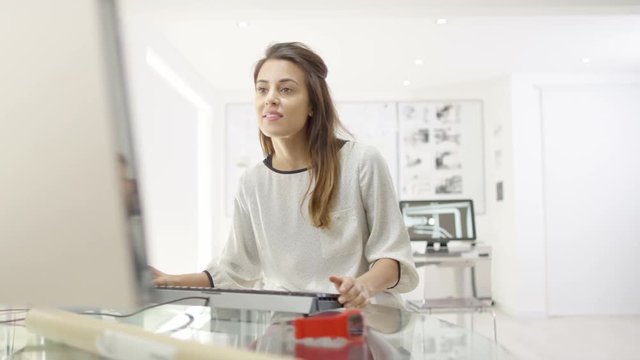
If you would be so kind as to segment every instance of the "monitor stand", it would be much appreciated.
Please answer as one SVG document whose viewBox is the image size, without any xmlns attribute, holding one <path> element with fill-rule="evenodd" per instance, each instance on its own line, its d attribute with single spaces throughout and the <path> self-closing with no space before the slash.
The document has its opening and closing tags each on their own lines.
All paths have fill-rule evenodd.
<svg viewBox="0 0 640 360">
<path fill-rule="evenodd" d="M 448 248 L 446 244 L 447 243 L 431 242 L 427 241 L 425 246 L 424 251 L 416 250 L 413 255 L 424 256 L 430 254 L 435 254 L 448 253 Z"/>
<path fill-rule="evenodd" d="M 433 242 L 427 241 L 424 252 L 416 251 L 413 255 L 422 256 L 428 255 L 449 256 L 460 256 L 461 254 L 475 249 L 476 245 L 476 242 L 471 243 L 467 246 L 461 247 L 457 246 L 451 247 L 448 246 L 447 242 Z"/>
<path fill-rule="evenodd" d="M 449 249 L 446 242 L 440 243 L 442 242 L 431 242 L 427 241 L 425 250 L 425 254 L 430 253 L 448 253 Z"/>
<path fill-rule="evenodd" d="M 459 246 L 449 247 L 447 242 L 427 242 L 424 255 L 454 256 L 459 256 L 463 253 L 473 250 L 476 246 L 475 242 L 469 244 L 469 247 L 457 247 Z"/>
</svg>

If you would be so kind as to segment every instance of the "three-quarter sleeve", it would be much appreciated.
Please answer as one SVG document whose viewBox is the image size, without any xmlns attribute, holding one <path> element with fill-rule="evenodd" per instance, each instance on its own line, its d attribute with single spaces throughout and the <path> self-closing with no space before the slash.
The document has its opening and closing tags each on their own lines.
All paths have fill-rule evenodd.
<svg viewBox="0 0 640 360">
<path fill-rule="evenodd" d="M 214 284 L 216 288 L 253 288 L 262 278 L 262 271 L 261 262 L 256 241 L 251 223 L 250 215 L 247 206 L 245 190 L 241 179 L 239 188 L 234 200 L 233 219 L 232 226 L 225 246 L 219 259 L 211 262 L 206 271 L 211 275 Z"/>
<path fill-rule="evenodd" d="M 412 291 L 417 286 L 419 278 L 412 256 L 408 233 L 400 212 L 393 184 L 388 167 L 383 157 L 375 148 L 367 147 L 359 163 L 358 172 L 362 201 L 364 205 L 370 233 L 365 246 L 365 256 L 371 267 L 376 260 L 383 258 L 390 258 L 399 262 L 400 274 L 397 284 L 387 291 L 401 293 Z"/>
</svg>

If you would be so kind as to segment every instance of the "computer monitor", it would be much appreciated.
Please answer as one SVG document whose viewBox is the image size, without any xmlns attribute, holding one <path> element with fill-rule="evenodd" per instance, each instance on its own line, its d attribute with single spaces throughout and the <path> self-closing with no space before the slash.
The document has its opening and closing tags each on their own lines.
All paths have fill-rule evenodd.
<svg viewBox="0 0 640 360">
<path fill-rule="evenodd" d="M 0 143 L 2 147 L 0 154 L 0 305 L 96 306 L 129 307 L 145 302 L 151 283 L 147 268 L 136 179 L 135 158 L 132 145 L 114 2 L 109 0 L 26 0 L 0 2 Z"/>
<path fill-rule="evenodd" d="M 442 247 L 446 247 L 448 242 L 456 240 L 475 242 L 476 236 L 474 218 L 473 201 L 467 199 L 453 200 L 431 200 L 409 201 L 401 201 L 400 206 L 401 212 L 411 240 L 414 241 L 427 241 L 427 249 L 433 248 L 434 244 L 438 244 Z"/>
</svg>

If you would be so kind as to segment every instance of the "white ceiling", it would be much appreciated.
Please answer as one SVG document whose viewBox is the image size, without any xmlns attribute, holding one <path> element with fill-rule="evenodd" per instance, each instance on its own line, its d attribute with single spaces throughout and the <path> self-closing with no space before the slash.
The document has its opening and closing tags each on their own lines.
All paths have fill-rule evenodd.
<svg viewBox="0 0 640 360">
<path fill-rule="evenodd" d="M 200 1 L 138 0 L 125 5 L 124 11 L 149 20 L 216 90 L 251 89 L 252 67 L 269 43 L 281 41 L 301 41 L 309 45 L 323 57 L 329 66 L 329 82 L 333 89 L 342 92 L 365 91 L 386 93 L 406 89 L 403 80 L 411 81 L 409 88 L 417 89 L 451 83 L 477 80 L 515 72 L 640 72 L 640 7 L 637 1 L 515 0 L 450 0 L 340 1 L 328 0 L 301 5 L 299 1 Z M 435 20 L 442 17 L 449 19 L 447 25 L 436 25 Z M 245 28 L 237 27 L 237 21 L 246 21 L 249 25 Z M 425 63 L 420 66 L 414 64 L 414 59 L 422 59 Z M 590 60 L 586 64 L 581 60 L 586 57 Z"/>
</svg>

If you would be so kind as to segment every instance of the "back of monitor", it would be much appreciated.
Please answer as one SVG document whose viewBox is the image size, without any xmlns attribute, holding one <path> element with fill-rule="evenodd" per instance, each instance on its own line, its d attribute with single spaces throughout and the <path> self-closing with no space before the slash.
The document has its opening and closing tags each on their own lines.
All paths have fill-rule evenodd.
<svg viewBox="0 0 640 360">
<path fill-rule="evenodd" d="M 0 145 L 0 304 L 128 307 L 143 302 L 146 263 L 140 227 L 130 227 L 139 216 L 127 211 L 123 184 L 132 181 L 130 171 L 122 170 L 134 164 L 120 61 L 113 1 L 41 0 L 0 2 Z"/>
</svg>

